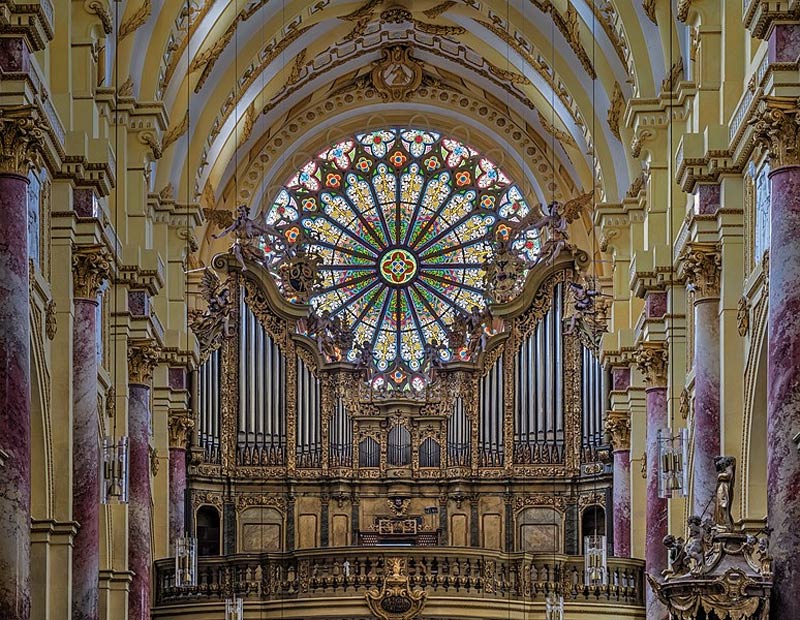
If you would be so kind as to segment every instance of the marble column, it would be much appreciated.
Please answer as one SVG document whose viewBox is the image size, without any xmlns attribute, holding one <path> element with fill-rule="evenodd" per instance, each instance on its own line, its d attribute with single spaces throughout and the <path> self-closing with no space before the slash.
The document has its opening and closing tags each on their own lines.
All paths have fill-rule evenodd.
<svg viewBox="0 0 800 620">
<path fill-rule="evenodd" d="M 800 109 L 796 98 L 769 97 L 754 129 L 755 137 L 767 148 L 772 161 L 770 218 L 771 228 L 768 281 L 767 482 L 769 491 L 767 500 L 768 524 L 771 529 L 770 552 L 774 559 L 774 583 L 772 593 L 771 612 L 775 618 L 800 618 L 800 565 L 797 560 L 800 548 L 800 454 L 793 438 L 800 430 L 800 243 L 797 238 L 800 227 Z"/>
<path fill-rule="evenodd" d="M 129 451 L 128 557 L 128 567 L 132 574 L 129 592 L 128 620 L 150 620 L 150 578 L 152 562 L 151 535 L 151 502 L 149 437 L 151 409 L 150 405 L 152 373 L 158 361 L 159 350 L 149 341 L 134 341 L 129 343 L 128 354 L 129 386 L 128 417 Z"/>
<path fill-rule="evenodd" d="M 0 109 L 0 250 L 0 412 L 0 450 L 4 455 L 0 473 L 0 618 L 7 620 L 27 620 L 30 616 L 30 491 L 31 480 L 30 393 L 31 388 L 29 306 L 29 273 L 27 175 L 42 141 L 42 131 L 38 122 L 29 116 L 30 110 L 26 108 Z"/>
<path fill-rule="evenodd" d="M 693 497 L 692 514 L 703 516 L 715 492 L 717 475 L 714 460 L 720 453 L 720 346 L 719 307 L 721 259 L 719 247 L 711 243 L 688 243 L 681 257 L 683 273 L 694 296 L 694 345 L 695 395 L 693 429 Z"/>
<path fill-rule="evenodd" d="M 186 469 L 186 449 L 188 435 L 195 424 L 186 412 L 170 416 L 169 425 L 169 533 L 170 545 L 174 545 L 175 541 L 185 536 L 185 507 L 187 474 Z"/>
<path fill-rule="evenodd" d="M 667 566 L 667 553 L 662 541 L 667 532 L 667 500 L 659 497 L 658 488 L 658 430 L 668 427 L 667 396 L 667 349 L 664 343 L 643 343 L 636 352 L 636 361 L 646 380 L 647 440 L 646 444 L 647 474 L 646 496 L 647 502 L 645 547 L 646 571 L 657 579 L 661 579 L 661 573 Z M 666 608 L 657 598 L 648 586 L 646 598 L 646 620 L 664 620 L 667 616 Z"/>
<path fill-rule="evenodd" d="M 631 549 L 631 490 L 630 467 L 630 422 L 628 412 L 608 411 L 606 418 L 605 428 L 610 436 L 613 449 L 613 549 L 615 557 L 630 557 Z"/>
<path fill-rule="evenodd" d="M 72 620 L 97 620 L 99 597 L 99 557 L 100 553 L 99 526 L 99 462 L 100 444 L 97 403 L 97 344 L 96 315 L 98 290 L 110 274 L 109 254 L 105 246 L 84 246 L 76 249 L 72 257 L 74 302 L 73 337 L 73 422 L 72 426 L 73 472 L 72 490 L 73 502 L 73 519 L 78 522 L 79 528 L 74 540 L 72 559 Z"/>
</svg>

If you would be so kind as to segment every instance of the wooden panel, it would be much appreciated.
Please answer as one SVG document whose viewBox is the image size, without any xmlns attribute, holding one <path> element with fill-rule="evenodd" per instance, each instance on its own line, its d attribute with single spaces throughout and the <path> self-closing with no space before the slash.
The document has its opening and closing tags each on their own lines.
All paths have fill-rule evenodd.
<svg viewBox="0 0 800 620">
<path fill-rule="evenodd" d="M 450 545 L 454 546 L 468 546 L 468 539 L 467 516 L 463 514 L 453 514 L 451 517 L 450 527 L 451 539 Z"/>
<path fill-rule="evenodd" d="M 503 542 L 503 521 L 501 515 L 496 513 L 483 514 L 482 523 L 482 534 L 483 540 L 482 545 L 484 548 L 502 550 Z"/>
<path fill-rule="evenodd" d="M 349 535 L 350 531 L 349 518 L 347 515 L 338 514 L 333 516 L 331 532 L 331 546 L 336 547 L 343 547 L 349 545 Z"/>
<path fill-rule="evenodd" d="M 297 549 L 310 548 L 319 546 L 318 535 L 318 517 L 314 514 L 300 514 L 298 521 L 298 530 Z"/>
<path fill-rule="evenodd" d="M 244 552 L 281 551 L 281 544 L 282 538 L 281 525 L 276 523 L 247 523 L 242 526 L 241 550 Z"/>
</svg>

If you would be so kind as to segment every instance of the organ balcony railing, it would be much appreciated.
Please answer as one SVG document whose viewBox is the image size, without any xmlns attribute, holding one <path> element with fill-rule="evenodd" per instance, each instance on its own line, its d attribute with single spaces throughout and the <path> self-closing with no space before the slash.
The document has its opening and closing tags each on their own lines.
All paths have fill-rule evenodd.
<svg viewBox="0 0 800 620">
<path fill-rule="evenodd" d="M 155 562 L 155 608 L 173 608 L 177 606 L 216 602 L 235 596 L 251 601 L 284 601 L 358 595 L 383 584 L 389 558 L 403 560 L 411 588 L 426 590 L 430 606 L 437 595 L 503 600 L 508 598 L 543 602 L 547 593 L 556 590 L 563 592 L 566 602 L 606 602 L 615 606 L 640 607 L 644 605 L 644 565 L 642 561 L 624 558 L 608 558 L 609 579 L 606 585 L 591 586 L 585 583 L 584 558 L 580 556 L 504 552 L 450 547 L 400 548 L 349 547 L 334 549 L 314 549 L 284 553 L 240 554 L 223 557 L 200 558 L 197 585 L 189 588 L 175 587 L 175 560 L 165 559 Z"/>
</svg>

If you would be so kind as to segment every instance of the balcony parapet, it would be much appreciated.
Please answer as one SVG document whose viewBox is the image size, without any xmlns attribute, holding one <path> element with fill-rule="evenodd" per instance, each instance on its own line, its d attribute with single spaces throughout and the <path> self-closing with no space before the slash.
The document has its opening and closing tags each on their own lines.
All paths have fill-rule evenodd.
<svg viewBox="0 0 800 620">
<path fill-rule="evenodd" d="M 644 607 L 644 565 L 643 561 L 624 558 L 609 558 L 609 585 L 591 587 L 584 582 L 584 557 L 553 554 L 507 553 L 480 549 L 445 547 L 350 547 L 334 549 L 313 549 L 284 553 L 238 554 L 230 556 L 199 558 L 198 586 L 178 589 L 174 584 L 174 559 L 165 559 L 155 562 L 155 610 L 219 602 L 234 595 L 245 599 L 247 605 L 263 602 L 365 596 L 367 591 L 382 586 L 389 558 L 404 560 L 410 588 L 427 591 L 428 607 L 436 603 L 436 596 L 543 602 L 547 593 L 560 586 L 567 602 L 610 604 L 616 609 Z"/>
</svg>

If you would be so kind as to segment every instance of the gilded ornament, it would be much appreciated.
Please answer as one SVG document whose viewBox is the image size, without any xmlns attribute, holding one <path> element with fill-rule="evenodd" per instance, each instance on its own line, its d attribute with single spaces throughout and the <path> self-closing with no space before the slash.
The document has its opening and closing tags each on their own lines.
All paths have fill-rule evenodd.
<svg viewBox="0 0 800 620">
<path fill-rule="evenodd" d="M 435 19 L 458 3 L 454 0 L 446 0 L 440 3 L 429 9 L 422 12 L 427 17 L 431 19 Z"/>
<path fill-rule="evenodd" d="M 411 54 L 411 48 L 406 46 L 396 46 L 383 49 L 382 59 L 374 67 L 370 75 L 373 86 L 383 99 L 389 101 L 402 101 L 408 99 L 421 84 L 423 75 L 422 64 L 414 59 Z"/>
<path fill-rule="evenodd" d="M 684 388 L 681 393 L 679 399 L 679 412 L 683 420 L 688 419 L 691 409 L 691 401 L 688 390 Z"/>
<path fill-rule="evenodd" d="M 169 434 L 169 444 L 170 448 L 186 448 L 186 446 L 189 434 L 194 427 L 194 421 L 187 412 L 169 416 L 169 424 L 168 428 Z"/>
<path fill-rule="evenodd" d="M 605 430 L 610 437 L 614 450 L 630 450 L 630 418 L 628 412 L 610 411 L 607 415 L 605 422 Z"/>
<path fill-rule="evenodd" d="M 116 391 L 113 386 L 108 389 L 106 394 L 105 401 L 105 414 L 109 419 L 113 419 L 116 415 Z"/>
<path fill-rule="evenodd" d="M 105 0 L 88 0 L 84 4 L 84 8 L 88 13 L 97 15 L 101 22 L 105 34 L 111 34 L 113 31 L 113 18 Z"/>
<path fill-rule="evenodd" d="M 122 22 L 119 28 L 119 40 L 122 41 L 128 36 L 132 34 L 147 22 L 152 12 L 152 0 L 144 0 L 141 6 Z"/>
<path fill-rule="evenodd" d="M 688 17 L 688 14 L 692 4 L 693 0 L 678 0 L 676 16 L 680 22 L 685 23 Z"/>
<path fill-rule="evenodd" d="M 133 97 L 134 84 L 132 76 L 129 75 L 123 84 L 119 86 L 117 90 L 117 94 L 119 98 L 129 98 Z"/>
<path fill-rule="evenodd" d="M 411 620 L 418 618 L 426 602 L 427 592 L 422 589 L 412 589 L 409 576 L 405 574 L 405 560 L 396 558 L 387 558 L 384 568 L 383 588 L 374 588 L 366 592 L 366 602 L 374 617 L 380 620 Z"/>
<path fill-rule="evenodd" d="M 169 128 L 164 134 L 161 146 L 162 151 L 165 150 L 179 138 L 186 133 L 189 127 L 189 115 L 188 109 L 180 123 Z"/>
<path fill-rule="evenodd" d="M 153 340 L 130 340 L 128 347 L 128 361 L 129 383 L 149 386 L 152 379 L 152 374 L 159 361 L 160 349 Z"/>
<path fill-rule="evenodd" d="M 775 168 L 790 165 L 800 165 L 800 99 L 792 97 L 786 97 L 768 96 L 763 99 L 755 118 L 749 122 L 753 127 L 753 134 L 755 142 L 765 148 Z"/>
<path fill-rule="evenodd" d="M 75 298 L 86 299 L 96 301 L 100 289 L 105 281 L 111 276 L 111 256 L 105 245 L 92 245 L 90 246 L 76 246 L 72 256 L 73 290 Z"/>
<path fill-rule="evenodd" d="M 149 458 L 151 475 L 154 477 L 158 474 L 160 464 L 159 463 L 159 457 L 157 448 L 153 447 L 149 447 Z"/>
<path fill-rule="evenodd" d="M 612 133 L 617 139 L 621 141 L 620 128 L 621 117 L 625 107 L 625 102 L 621 87 L 619 82 L 615 82 L 614 88 L 607 116 L 607 122 Z"/>
<path fill-rule="evenodd" d="M 653 23 L 657 25 L 657 19 L 655 10 L 656 6 L 657 0 L 642 0 L 642 7 L 644 11 L 647 16 Z"/>
<path fill-rule="evenodd" d="M 720 293 L 721 259 L 720 249 L 717 244 L 701 243 L 689 243 L 680 256 L 682 272 L 686 279 L 690 291 L 694 292 L 696 299 L 718 298 Z"/>
<path fill-rule="evenodd" d="M 748 333 L 750 324 L 750 305 L 748 299 L 744 296 L 742 296 L 739 301 L 737 307 L 737 322 L 738 332 L 741 337 L 745 337 Z"/>
<path fill-rule="evenodd" d="M 667 386 L 668 352 L 665 343 L 653 343 L 647 342 L 639 345 L 634 355 L 635 361 L 640 371 L 644 376 L 649 387 L 663 387 Z"/>
<path fill-rule="evenodd" d="M 47 126 L 39 117 L 38 109 L 31 105 L 0 108 L 0 174 L 14 174 L 27 177 L 30 170 L 37 167 L 40 155 L 44 145 Z"/>
<path fill-rule="evenodd" d="M 52 299 L 47 302 L 45 309 L 45 329 L 48 339 L 52 341 L 56 336 L 58 324 L 57 325 L 56 302 Z"/>
</svg>

